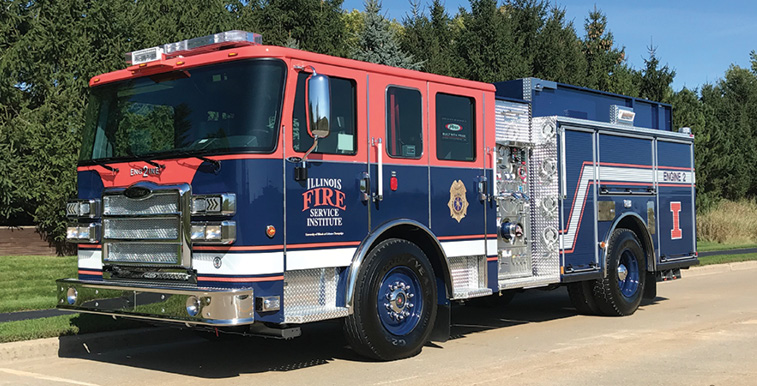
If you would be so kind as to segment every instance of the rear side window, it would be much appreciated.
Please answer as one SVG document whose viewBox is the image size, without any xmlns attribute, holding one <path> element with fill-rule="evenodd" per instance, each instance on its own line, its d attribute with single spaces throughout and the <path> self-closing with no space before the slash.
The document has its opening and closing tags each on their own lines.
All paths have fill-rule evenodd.
<svg viewBox="0 0 757 386">
<path fill-rule="evenodd" d="M 475 107 L 475 102 L 473 98 L 447 94 L 439 93 L 436 96 L 436 150 L 437 158 L 441 160 L 468 161 L 475 161 L 475 121 L 474 117 Z"/>
<path fill-rule="evenodd" d="M 329 77 L 330 81 L 331 116 L 330 125 L 330 133 L 328 137 L 320 139 L 314 153 L 333 154 L 344 154 L 351 155 L 356 153 L 357 138 L 356 134 L 356 85 L 353 80 L 333 77 Z M 305 152 L 313 145 L 313 138 L 308 134 L 307 125 L 305 87 L 309 73 L 300 73 L 298 76 L 293 115 L 293 146 L 296 151 Z"/>
<path fill-rule="evenodd" d="M 391 157 L 402 158 L 420 158 L 422 154 L 422 102 L 421 93 L 417 90 L 391 86 L 387 88 L 386 103 L 386 124 L 387 152 Z"/>
</svg>

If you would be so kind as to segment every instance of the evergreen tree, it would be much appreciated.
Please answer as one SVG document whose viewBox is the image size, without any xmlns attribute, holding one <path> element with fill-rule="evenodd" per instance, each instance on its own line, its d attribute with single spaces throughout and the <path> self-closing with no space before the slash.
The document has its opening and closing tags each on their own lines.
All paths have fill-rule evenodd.
<svg viewBox="0 0 757 386">
<path fill-rule="evenodd" d="M 585 85 L 585 78 L 587 70 L 587 63 L 582 51 L 582 43 L 575 31 L 572 22 L 566 21 L 565 17 L 566 13 L 564 9 L 553 7 L 550 11 L 544 26 L 536 39 L 533 60 L 533 76 L 545 79 L 576 85 Z"/>
<path fill-rule="evenodd" d="M 348 48 L 346 43 L 347 31 L 341 8 L 342 0 L 264 0 L 252 2 L 246 6 L 250 9 L 244 12 L 241 20 L 243 24 L 257 26 L 257 32 L 262 33 L 265 44 L 284 46 L 290 38 L 298 42 L 301 49 L 309 51 L 338 56 L 347 56 Z"/>
<path fill-rule="evenodd" d="M 396 34 L 391 28 L 390 23 L 380 14 L 381 6 L 377 0 L 366 0 L 364 17 L 365 27 L 358 37 L 358 48 L 350 55 L 353 59 L 411 69 L 420 69 L 419 63 L 415 62 L 413 57 L 401 50 Z"/>
<path fill-rule="evenodd" d="M 460 8 L 460 19 L 462 23 L 461 35 L 456 44 L 459 57 L 456 68 L 456 75 L 463 78 L 487 82 L 494 82 L 530 76 L 528 66 L 520 56 L 513 33 L 513 26 L 504 12 L 498 9 L 496 0 L 471 0 L 471 13 Z"/>
<path fill-rule="evenodd" d="M 587 62 L 587 67 L 586 86 L 592 88 L 605 91 L 614 91 L 611 82 L 611 78 L 616 69 L 623 64 L 625 57 L 624 48 L 618 49 L 614 47 L 614 39 L 612 33 L 607 30 L 607 17 L 599 10 L 595 6 L 593 11 L 590 11 L 589 15 L 584 24 L 586 35 L 584 42 L 584 52 Z M 622 72 L 627 69 L 621 69 L 621 74 L 626 75 Z"/>
<path fill-rule="evenodd" d="M 453 75 L 453 63 L 456 59 L 456 52 L 454 48 L 455 39 L 451 25 L 451 20 L 440 0 L 434 0 L 429 7 L 430 19 L 420 11 L 420 2 L 414 2 L 412 14 L 404 20 L 404 31 L 401 41 L 402 48 L 421 63 L 423 71 L 449 76 Z"/>
<path fill-rule="evenodd" d="M 667 64 L 659 69 L 659 61 L 656 56 L 656 48 L 650 45 L 648 48 L 649 55 L 649 59 L 644 59 L 645 67 L 642 73 L 640 85 L 640 92 L 638 96 L 655 101 L 665 102 L 669 101 L 672 95 L 672 90 L 671 85 L 675 76 L 675 71 L 670 69 Z"/>
</svg>

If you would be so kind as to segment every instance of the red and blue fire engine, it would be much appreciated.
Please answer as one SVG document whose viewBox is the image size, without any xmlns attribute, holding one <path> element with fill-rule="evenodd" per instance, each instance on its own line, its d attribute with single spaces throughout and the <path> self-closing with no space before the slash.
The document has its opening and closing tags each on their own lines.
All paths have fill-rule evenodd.
<svg viewBox="0 0 757 386">
<path fill-rule="evenodd" d="M 290 338 L 300 335 L 300 324 L 340 318 L 352 349 L 365 356 L 387 360 L 415 355 L 428 340 L 444 340 L 449 336 L 451 304 L 469 299 L 508 299 L 516 290 L 567 285 L 573 305 L 583 314 L 632 315 L 643 298 L 655 298 L 657 281 L 680 277 L 680 270 L 696 263 L 693 137 L 687 129 L 672 130 L 670 105 L 533 78 L 487 84 L 262 44 L 260 34 L 231 31 L 127 53 L 128 68 L 93 77 L 78 169 L 78 198 L 67 203 L 68 240 L 79 244 L 78 278 L 57 280 L 59 309 L 149 320 L 209 331 Z"/>
</svg>

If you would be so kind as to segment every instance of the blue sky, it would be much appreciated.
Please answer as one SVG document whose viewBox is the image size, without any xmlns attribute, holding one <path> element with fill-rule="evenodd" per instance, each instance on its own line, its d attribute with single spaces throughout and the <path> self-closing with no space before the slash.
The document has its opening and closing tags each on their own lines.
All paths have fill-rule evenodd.
<svg viewBox="0 0 757 386">
<path fill-rule="evenodd" d="M 673 88 L 679 91 L 682 87 L 695 88 L 707 82 L 712 83 L 723 76 L 728 67 L 732 64 L 750 68 L 749 52 L 757 49 L 757 1 L 740 0 L 736 1 L 670 0 L 594 1 L 572 0 L 551 1 L 566 9 L 568 19 L 573 21 L 579 36 L 584 36 L 583 24 L 585 18 L 595 5 L 607 15 L 609 29 L 613 33 L 616 46 L 625 46 L 627 59 L 635 69 L 643 68 L 643 59 L 648 56 L 647 49 L 651 41 L 657 48 L 657 57 L 676 71 Z M 383 0 L 383 10 L 387 16 L 401 21 L 410 10 L 409 0 Z M 449 13 L 455 15 L 459 6 L 469 8 L 468 0 L 446 0 L 445 5 Z M 344 10 L 363 9 L 363 0 L 345 0 L 343 6 Z M 420 0 L 427 7 L 432 0 Z"/>
</svg>

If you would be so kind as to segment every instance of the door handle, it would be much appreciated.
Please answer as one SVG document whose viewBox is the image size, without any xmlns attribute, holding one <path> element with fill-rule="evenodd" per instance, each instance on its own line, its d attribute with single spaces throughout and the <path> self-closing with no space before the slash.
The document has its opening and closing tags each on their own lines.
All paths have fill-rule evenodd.
<svg viewBox="0 0 757 386">
<path fill-rule="evenodd" d="M 370 178 L 368 173 L 367 172 L 363 172 L 361 176 L 360 183 L 361 200 L 366 203 L 370 198 Z"/>
</svg>

